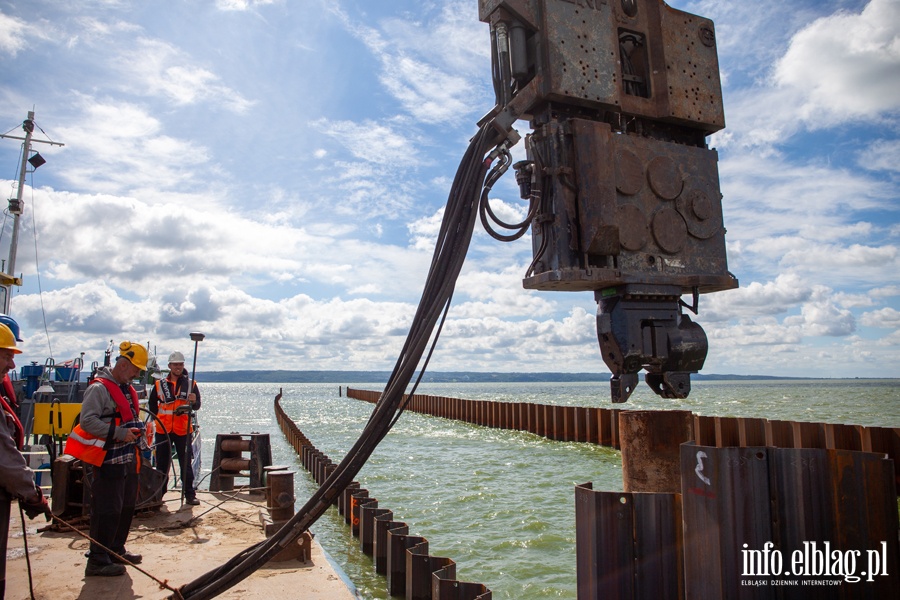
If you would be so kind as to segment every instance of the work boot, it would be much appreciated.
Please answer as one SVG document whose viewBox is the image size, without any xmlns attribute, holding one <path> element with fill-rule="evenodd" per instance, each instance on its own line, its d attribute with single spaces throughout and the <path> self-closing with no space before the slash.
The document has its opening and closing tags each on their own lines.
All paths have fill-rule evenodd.
<svg viewBox="0 0 900 600">
<path fill-rule="evenodd" d="M 195 505 L 195 506 L 200 504 L 200 501 L 195 497 L 191 497 L 186 499 L 186 504 L 191 505 Z"/>
<path fill-rule="evenodd" d="M 111 554 L 110 557 L 113 562 L 125 564 L 124 560 L 132 564 L 140 564 L 142 561 L 142 555 L 123 550 L 123 551 L 118 553 L 122 558 L 116 556 Z"/>
<path fill-rule="evenodd" d="M 96 576 L 120 576 L 125 574 L 126 570 L 124 566 L 120 564 L 106 563 L 102 563 L 88 560 L 85 570 L 85 577 Z"/>
</svg>

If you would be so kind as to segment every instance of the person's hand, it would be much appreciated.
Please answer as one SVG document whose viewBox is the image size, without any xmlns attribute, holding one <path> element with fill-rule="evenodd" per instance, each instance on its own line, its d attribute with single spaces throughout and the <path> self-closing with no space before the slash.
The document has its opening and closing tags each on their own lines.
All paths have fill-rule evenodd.
<svg viewBox="0 0 900 600">
<path fill-rule="evenodd" d="M 131 428 L 125 437 L 124 442 L 133 442 L 140 438 L 141 432 L 140 428 Z"/>
<path fill-rule="evenodd" d="M 47 521 L 50 521 L 52 517 L 51 509 L 47 500 L 44 496 L 42 492 L 38 491 L 33 497 L 24 500 L 20 500 L 20 504 L 28 518 L 32 520 L 43 513 Z"/>
<path fill-rule="evenodd" d="M 181 405 L 175 409 L 175 415 L 184 415 L 188 413 L 189 411 L 189 406 L 187 405 Z"/>
</svg>

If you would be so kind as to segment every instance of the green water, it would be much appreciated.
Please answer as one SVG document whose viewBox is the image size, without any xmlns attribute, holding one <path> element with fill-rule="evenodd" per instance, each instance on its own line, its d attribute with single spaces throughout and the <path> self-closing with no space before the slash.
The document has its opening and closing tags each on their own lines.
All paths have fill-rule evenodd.
<svg viewBox="0 0 900 600">
<path fill-rule="evenodd" d="M 595 489 L 622 490 L 620 453 L 591 444 L 554 442 L 528 433 L 497 430 L 407 412 L 381 444 L 357 479 L 383 507 L 394 511 L 394 520 L 407 522 L 411 534 L 427 537 L 431 555 L 451 557 L 457 563 L 457 578 L 486 584 L 496 599 L 576 598 L 574 499 L 574 485 L 591 481 Z M 273 397 L 283 387 L 282 407 L 314 444 L 337 463 L 357 438 L 373 408 L 371 404 L 339 397 L 337 384 L 204 384 L 203 389 L 204 470 L 211 466 L 215 433 L 270 433 L 274 463 L 296 466 L 297 507 L 301 506 L 316 488 L 275 423 Z M 681 409 L 704 415 L 763 417 L 773 419 L 820 421 L 900 428 L 900 380 L 794 380 L 750 382 L 698 382 L 686 401 L 661 400 L 641 385 L 625 407 L 633 409 Z M 601 383 L 553 384 L 460 384 L 423 385 L 418 393 L 473 399 L 608 407 L 608 385 Z M 311 528 L 322 545 L 353 582 L 364 599 L 387 599 L 385 579 L 375 573 L 371 558 L 363 554 L 336 509 L 332 509 Z M 352 387 L 380 390 L 378 383 Z"/>
</svg>

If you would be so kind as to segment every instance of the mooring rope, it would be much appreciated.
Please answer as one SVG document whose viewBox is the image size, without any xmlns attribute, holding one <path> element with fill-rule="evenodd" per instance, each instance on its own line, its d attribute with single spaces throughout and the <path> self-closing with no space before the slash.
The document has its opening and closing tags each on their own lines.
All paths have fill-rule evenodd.
<svg viewBox="0 0 900 600">
<path fill-rule="evenodd" d="M 55 515 L 52 517 L 54 522 L 58 522 L 70 529 L 90 542 L 95 544 L 114 557 L 119 561 L 132 567 L 136 570 L 157 583 L 161 589 L 166 589 L 172 592 L 177 600 L 184 600 L 178 589 L 169 585 L 168 580 L 164 580 L 157 577 L 126 559 L 119 554 L 113 551 L 82 531 L 76 526 Z M 24 525 L 24 513 L 23 516 L 23 537 L 26 541 L 26 560 L 28 556 L 27 541 L 27 535 Z M 29 585 L 30 589 L 32 584 L 31 575 L 30 561 L 28 561 Z M 31 592 L 32 600 L 34 600 L 34 593 L 32 588 Z"/>
</svg>

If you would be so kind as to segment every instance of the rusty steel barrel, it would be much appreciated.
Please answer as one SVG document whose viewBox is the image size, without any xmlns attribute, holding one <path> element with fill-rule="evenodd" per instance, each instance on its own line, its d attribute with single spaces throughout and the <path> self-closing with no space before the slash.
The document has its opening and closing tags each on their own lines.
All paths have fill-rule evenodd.
<svg viewBox="0 0 900 600">
<path fill-rule="evenodd" d="M 290 469 L 288 465 L 270 465 L 263 468 L 264 477 L 264 485 L 266 492 L 266 507 L 272 507 L 271 494 L 271 485 L 268 477 L 274 472 L 285 471 L 289 471 Z"/>
<path fill-rule="evenodd" d="M 282 523 L 289 520 L 294 514 L 294 471 L 275 471 L 268 473 L 267 497 L 269 513 L 274 523 Z"/>
<path fill-rule="evenodd" d="M 227 471 L 245 471 L 249 469 L 250 465 L 250 460 L 241 458 L 223 458 L 220 462 L 221 468 Z"/>
<path fill-rule="evenodd" d="M 251 441 L 248 439 L 222 439 L 221 446 L 222 450 L 228 452 L 249 452 L 251 449 Z"/>
</svg>

